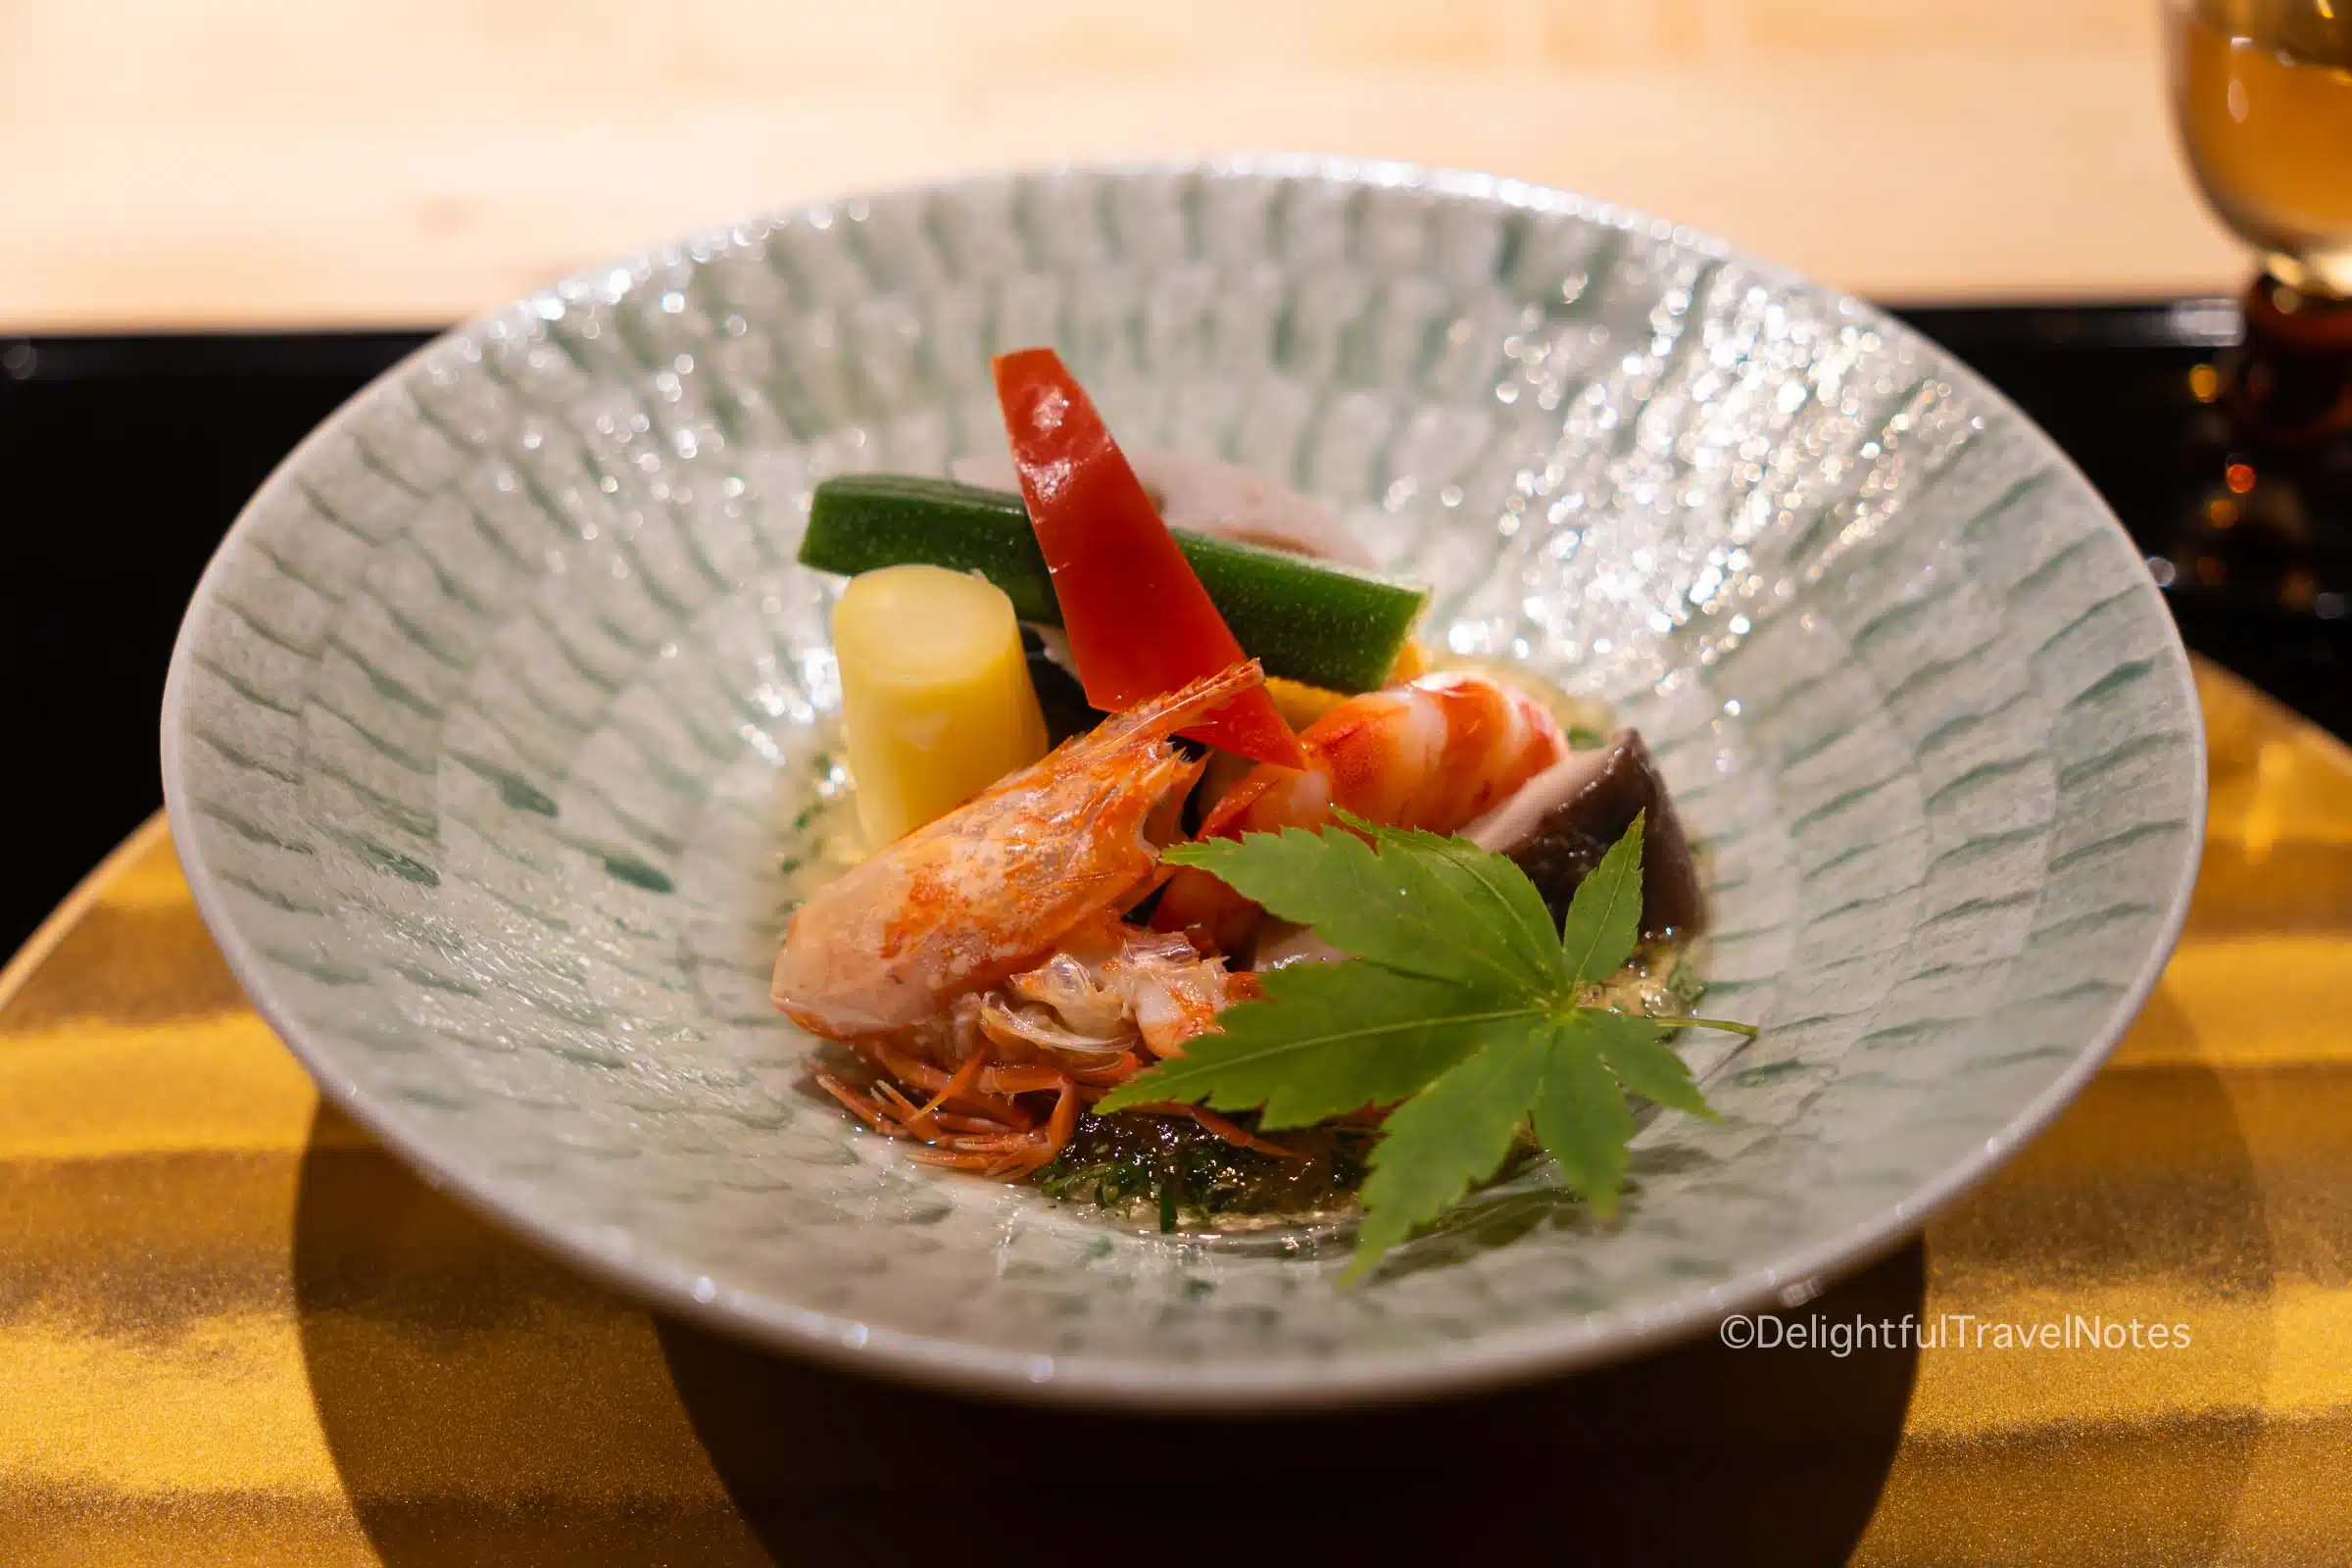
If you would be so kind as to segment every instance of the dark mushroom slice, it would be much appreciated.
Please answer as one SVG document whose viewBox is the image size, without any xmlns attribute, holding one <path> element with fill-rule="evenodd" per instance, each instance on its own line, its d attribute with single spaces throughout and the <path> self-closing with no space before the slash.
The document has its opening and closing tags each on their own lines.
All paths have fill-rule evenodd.
<svg viewBox="0 0 2352 1568">
<path fill-rule="evenodd" d="M 1465 829 L 1465 835 L 1481 847 L 1506 855 L 1524 870 L 1542 894 L 1555 922 L 1563 918 L 1572 895 L 1638 814 L 1644 812 L 1642 935 L 1648 939 L 1694 934 L 1704 923 L 1704 907 L 1697 871 L 1688 842 L 1651 755 L 1636 730 L 1619 730 L 1602 749 L 1575 753 L 1526 783 L 1511 799 Z"/>
</svg>

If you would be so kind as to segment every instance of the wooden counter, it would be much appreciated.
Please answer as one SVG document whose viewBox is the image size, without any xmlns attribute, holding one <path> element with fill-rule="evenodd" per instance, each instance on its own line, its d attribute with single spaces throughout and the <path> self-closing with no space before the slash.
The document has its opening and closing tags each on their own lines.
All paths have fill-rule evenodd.
<svg viewBox="0 0 2352 1568">
<path fill-rule="evenodd" d="M 2165 115 L 2155 0 L 1983 0 L 1936 6 L 1838 0 L 1006 0 L 986 6 L 944 0 L 678 0 L 660 8 L 614 0 L 9 0 L 0 6 L 0 330 L 439 322 L 514 295 L 573 267 L 747 212 L 887 181 L 1018 164 L 1241 149 L 1340 152 L 1469 167 L 1575 187 L 1696 224 L 1849 287 L 1888 299 L 2145 295 L 2230 287 L 2245 264 L 2185 184 Z"/>
</svg>

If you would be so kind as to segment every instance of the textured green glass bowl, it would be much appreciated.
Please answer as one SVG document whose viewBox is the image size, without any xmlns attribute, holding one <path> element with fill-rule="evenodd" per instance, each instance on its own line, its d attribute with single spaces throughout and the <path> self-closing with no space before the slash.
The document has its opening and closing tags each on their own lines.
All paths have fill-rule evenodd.
<svg viewBox="0 0 2352 1568">
<path fill-rule="evenodd" d="M 573 277 L 436 341 L 338 412 L 262 488 L 211 564 L 181 631 L 165 705 L 164 768 L 173 829 L 201 908 L 254 1001 L 333 1098 L 438 1182 L 612 1282 L 773 1346 L 941 1385 L 1096 1403 L 1227 1408 L 1392 1397 L 1488 1384 L 1606 1357 L 1782 1297 L 1892 1244 L 2015 1149 L 2084 1082 L 2149 990 L 2181 920 L 2202 836 L 2202 741 L 2182 648 L 2127 535 L 2044 436 L 1948 356 L 1873 309 L 1671 225 L 1543 188 L 1393 167 L 1262 159 L 1184 168 L 1063 171 L 893 191 L 730 228 Z M 986 368 L 998 348 L 1058 344 L 1126 440 L 1223 455 L 1332 500 L 1392 564 L 1437 585 L 1430 635 L 1458 654 L 1515 660 L 1612 702 L 1647 734 L 1704 855 L 1716 914 L 1709 1010 L 1767 1024 L 1760 1042 L 1688 1041 L 1722 1121 L 1649 1121 L 1621 1221 L 1601 1227 L 1535 1168 L 1353 1289 L 1335 1290 L 1344 1238 L 1161 1238 L 1013 1189 L 922 1169 L 809 1090 L 807 1039 L 770 1011 L 765 977 L 786 909 L 842 856 L 847 787 L 824 617 L 834 585 L 792 564 L 810 483 L 849 468 L 931 471 L 1001 442 Z"/>
</svg>

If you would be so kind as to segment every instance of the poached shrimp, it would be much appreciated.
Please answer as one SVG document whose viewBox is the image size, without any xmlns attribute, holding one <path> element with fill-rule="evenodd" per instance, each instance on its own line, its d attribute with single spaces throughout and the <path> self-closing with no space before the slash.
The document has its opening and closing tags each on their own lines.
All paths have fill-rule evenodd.
<svg viewBox="0 0 2352 1568">
<path fill-rule="evenodd" d="M 1111 918 L 1143 897 L 1161 877 L 1157 847 L 1172 834 L 1174 811 L 1203 764 L 1179 754 L 1168 739 L 1231 698 L 1263 682 L 1255 663 L 1241 664 L 1117 715 L 984 790 L 966 804 L 895 841 L 809 898 L 792 916 L 773 973 L 771 998 L 781 1010 L 811 1032 L 842 1042 L 896 1038 L 944 1015 L 956 997 L 995 986 L 1050 954 L 1065 933 Z"/>
<path fill-rule="evenodd" d="M 1157 849 L 1174 835 L 1176 812 L 1203 763 L 1182 757 L 1169 738 L 1263 678 L 1249 662 L 1115 716 L 890 845 L 812 896 L 792 916 L 772 978 L 774 1004 L 811 1033 L 852 1045 L 882 1075 L 928 1097 L 920 1105 L 887 1080 L 868 1096 L 820 1071 L 819 1083 L 881 1131 L 933 1144 L 932 1161 L 992 1174 L 1023 1175 L 1052 1159 L 1067 1142 L 1087 1090 L 1099 1095 L 1140 1066 L 1129 1043 L 1165 1054 L 1207 1027 L 1244 977 L 1227 975 L 1221 962 L 1117 920 L 1164 876 Z M 1045 1091 L 1056 1098 L 1043 1128 L 1016 1097 Z"/>
<path fill-rule="evenodd" d="M 1200 838 L 1322 825 L 1341 808 L 1371 822 L 1450 834 L 1499 804 L 1530 779 L 1568 754 L 1568 747 L 1551 713 L 1534 695 L 1493 678 L 1465 672 L 1441 672 L 1341 702 L 1298 737 L 1311 764 L 1303 771 L 1261 762 L 1231 788 L 1202 818 Z M 1232 953 L 1249 938 L 1259 918 L 1259 908 L 1204 870 L 1182 867 L 1168 883 L 1152 922 L 1160 931 L 1196 930 L 1217 951 Z"/>
<path fill-rule="evenodd" d="M 1221 956 L 1201 955 L 1184 935 L 1158 933 L 1122 922 L 1070 934 L 1045 961 L 994 990 L 957 999 L 954 1015 L 966 1046 L 974 1029 L 993 1058 L 1009 1061 L 1041 1059 L 1074 1067 L 1100 1066 L 1106 1058 L 1143 1052 L 1152 1059 L 1182 1054 L 1185 1042 L 1217 1028 L 1216 1014 L 1240 996 L 1256 994 L 1254 977 L 1226 972 Z"/>
<path fill-rule="evenodd" d="M 856 1047 L 877 1075 L 870 1091 L 860 1091 L 821 1068 L 814 1074 L 820 1086 L 883 1134 L 928 1145 L 914 1156 L 925 1162 L 995 1176 L 1024 1176 L 1054 1158 L 1068 1143 L 1080 1109 L 1158 1057 L 1181 1054 L 1185 1041 L 1217 1028 L 1216 1015 L 1232 1003 L 1263 995 L 1253 974 L 1227 972 L 1220 957 L 1200 955 L 1187 939 L 1114 922 L 1069 934 L 1046 961 L 986 992 L 963 994 L 952 1005 L 952 1030 L 889 1044 L 868 1039 Z M 1193 1119 L 1225 1141 L 1276 1154 L 1291 1154 L 1198 1105 L 1170 1103 L 1156 1108 Z M 1020 1096 L 1053 1092 L 1053 1107 L 1041 1126 Z M 920 1105 L 906 1094 L 909 1088 L 925 1098 Z M 951 1072 L 943 1061 L 960 1057 Z"/>
</svg>

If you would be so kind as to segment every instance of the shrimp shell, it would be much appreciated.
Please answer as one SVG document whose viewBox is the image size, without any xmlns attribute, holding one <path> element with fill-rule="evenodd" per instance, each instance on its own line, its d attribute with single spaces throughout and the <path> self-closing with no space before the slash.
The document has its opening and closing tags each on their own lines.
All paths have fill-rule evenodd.
<svg viewBox="0 0 2352 1568">
<path fill-rule="evenodd" d="M 1299 736 L 1311 764 L 1305 771 L 1260 763 L 1228 791 L 1202 819 L 1200 838 L 1321 825 L 1340 808 L 1375 823 L 1450 833 L 1489 810 L 1568 752 L 1557 723 L 1542 702 L 1515 686 L 1481 675 L 1455 671 L 1427 675 L 1406 684 L 1350 698 L 1326 713 Z M 1186 867 L 1171 880 L 1152 918 L 1158 930 L 1201 929 L 1214 946 L 1229 953 L 1249 938 L 1258 918 L 1258 907 L 1204 871 Z"/>
<path fill-rule="evenodd" d="M 1212 710 L 1263 682 L 1259 666 L 1250 661 L 1120 714 L 988 788 L 972 801 L 889 845 L 807 901 L 792 917 L 774 971 L 771 998 L 782 1011 L 812 1032 L 847 1043 L 888 1039 L 943 1021 L 956 997 L 997 986 L 1046 956 L 1073 929 L 1111 918 L 1147 894 L 1162 876 L 1156 845 L 1170 830 L 1176 806 L 1202 766 L 1182 757 L 1167 740 Z"/>
<path fill-rule="evenodd" d="M 1186 1041 L 1218 1028 L 1217 1014 L 1233 1002 L 1257 994 L 1253 983 L 1228 972 L 1220 956 L 1203 956 L 1181 934 L 1156 933 L 1123 923 L 1107 928 L 1072 933 L 1061 948 L 1038 967 L 1011 977 L 1001 990 L 959 998 L 954 1007 L 962 1045 L 987 1052 L 992 1060 L 1080 1066 L 1140 1047 L 1153 1056 L 1181 1054 Z"/>
</svg>

